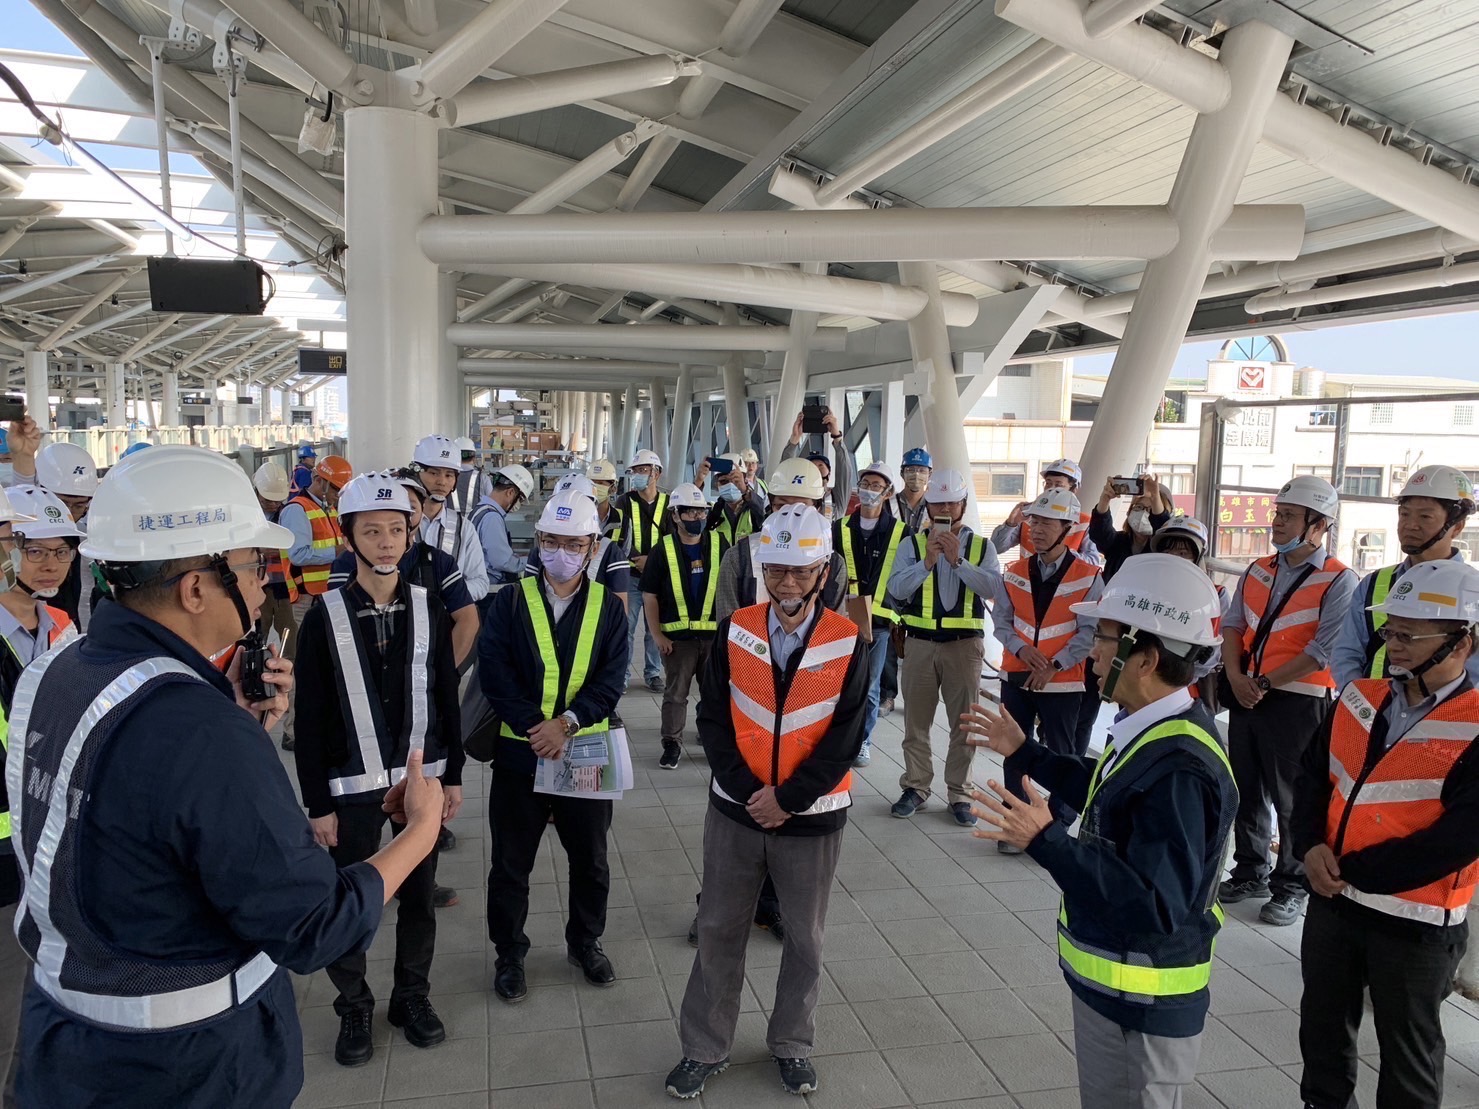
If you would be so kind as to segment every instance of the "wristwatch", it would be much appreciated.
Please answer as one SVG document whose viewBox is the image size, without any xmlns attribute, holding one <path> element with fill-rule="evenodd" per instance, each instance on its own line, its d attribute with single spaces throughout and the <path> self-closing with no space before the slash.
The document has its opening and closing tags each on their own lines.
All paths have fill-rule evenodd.
<svg viewBox="0 0 1479 1109">
<path fill-rule="evenodd" d="M 573 712 L 568 710 L 559 718 L 565 726 L 565 734 L 567 738 L 579 729 L 580 725 L 577 717 Z"/>
<path fill-rule="evenodd" d="M 1272 689 L 1272 684 L 1269 678 L 1265 675 L 1258 675 L 1254 680 L 1254 684 L 1262 691 L 1266 693 Z"/>
</svg>

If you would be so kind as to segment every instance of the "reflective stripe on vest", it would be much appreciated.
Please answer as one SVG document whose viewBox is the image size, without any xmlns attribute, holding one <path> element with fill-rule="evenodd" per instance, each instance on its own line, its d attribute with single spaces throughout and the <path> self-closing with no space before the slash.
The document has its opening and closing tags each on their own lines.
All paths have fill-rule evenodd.
<svg viewBox="0 0 1479 1109">
<path fill-rule="evenodd" d="M 303 509 L 311 531 L 311 546 L 314 551 L 337 551 L 342 540 L 337 511 L 333 509 L 326 509 L 305 493 L 293 498 L 288 504 L 297 504 Z M 302 584 L 303 591 L 313 595 L 321 595 L 329 591 L 330 561 L 307 566 L 294 566 L 293 570 Z"/>
<path fill-rule="evenodd" d="M 684 571 L 691 573 L 691 569 L 682 554 L 676 537 L 669 535 L 664 541 L 676 614 L 676 620 L 662 623 L 660 628 L 665 632 L 714 632 L 717 628 L 715 612 L 721 553 L 721 541 L 717 532 L 710 532 L 707 538 L 707 582 L 701 608 L 696 618 L 690 618 L 687 600 L 687 584 Z"/>
<path fill-rule="evenodd" d="M 1031 582 L 1030 559 L 1019 559 L 1002 576 L 1013 610 L 1013 627 L 1017 635 L 1051 659 L 1067 647 L 1077 632 L 1080 618 L 1071 611 L 1070 605 L 1083 599 L 1098 576 L 1098 568 L 1077 556 L 1064 555 L 1072 560 L 1059 580 L 1041 626 L 1035 623 L 1036 605 Z M 1046 688 L 1063 692 L 1084 689 L 1086 663 L 1082 660 L 1075 665 L 1054 673 Z M 1031 669 L 1008 649 L 1004 654 L 1002 668 L 1008 672 L 1025 672 Z"/>
<path fill-rule="evenodd" d="M 731 718 L 738 750 L 754 776 L 771 787 L 783 784 L 812 753 L 831 725 L 857 639 L 857 625 L 829 609 L 821 609 L 784 692 L 784 700 L 777 704 L 776 662 L 769 649 L 769 604 L 758 604 L 736 610 L 731 616 L 727 645 L 730 674 Z M 834 787 L 800 815 L 813 815 L 833 811 L 850 805 L 850 770 Z M 714 779 L 712 789 L 720 797 L 733 802 Z"/>
<path fill-rule="evenodd" d="M 1208 986 L 1212 965 L 1210 952 L 1205 961 L 1183 966 L 1155 966 L 1151 955 L 1139 952 L 1112 952 L 1084 942 L 1073 936 L 1065 902 L 1060 900 L 1058 923 L 1058 952 L 1062 969 L 1072 977 L 1110 995 L 1142 1002 L 1194 993 Z M 1100 786 L 1154 741 L 1175 737 L 1190 737 L 1214 754 L 1231 778 L 1231 766 L 1219 743 L 1202 728 L 1182 718 L 1160 722 L 1134 741 L 1106 770 L 1114 748 L 1107 748 L 1095 767 L 1083 811 L 1087 816 Z M 1223 920 L 1222 908 L 1214 901 L 1209 910 L 1220 927 Z"/>
<path fill-rule="evenodd" d="M 720 507 L 717 520 L 709 528 L 721 535 L 727 545 L 733 545 L 755 532 L 754 515 L 748 502 L 741 501 L 742 507 L 737 517 L 732 522 L 727 512 Z"/>
<path fill-rule="evenodd" d="M 920 599 L 918 612 L 911 612 L 912 604 L 906 604 L 902 619 L 906 626 L 928 631 L 985 631 L 984 602 L 961 580 L 958 602 L 961 615 L 935 617 L 935 572 L 931 570 L 927 573 L 918 595 Z M 966 558 L 978 567 L 985 555 L 986 541 L 981 535 L 973 533 Z M 928 536 L 922 531 L 914 536 L 918 560 L 924 562 Z"/>
<path fill-rule="evenodd" d="M 156 994 L 128 996 L 93 994 L 62 987 L 60 977 L 69 944 L 52 921 L 51 907 L 55 895 L 68 896 L 68 889 L 53 889 L 53 864 L 69 815 L 74 789 L 73 775 L 92 731 L 109 712 L 152 682 L 171 675 L 201 680 L 191 668 L 175 659 L 158 656 L 133 665 L 98 693 L 69 736 L 49 794 L 45 819 L 34 857 L 28 859 L 24 850 L 15 853 L 25 886 L 14 922 L 17 938 L 27 917 L 39 933 L 39 944 L 33 958 L 32 976 L 39 988 L 63 1009 L 85 1019 L 117 1029 L 147 1031 L 171 1029 L 204 1020 L 244 1004 L 273 976 L 278 967 L 263 953 L 259 953 L 229 975 L 198 986 Z M 12 715 L 14 734 L 21 737 L 16 751 L 7 757 L 6 784 L 16 825 L 20 827 L 25 801 L 23 784 L 25 743 L 39 686 L 47 671 L 63 653 L 55 650 L 26 669 L 17 687 Z M 160 967 L 161 975 L 168 975 L 168 967 Z"/>
<path fill-rule="evenodd" d="M 658 545 L 661 539 L 661 522 L 667 509 L 668 500 L 667 494 L 660 492 L 652 505 L 650 521 L 644 529 L 642 525 L 642 506 L 647 503 L 635 494 L 628 497 L 625 506 L 625 515 L 631 538 L 630 553 L 635 556 L 647 554 Z"/>
<path fill-rule="evenodd" d="M 1385 601 L 1396 578 L 1398 566 L 1389 566 L 1378 570 L 1374 577 L 1370 605 L 1380 605 Z M 1386 677 L 1386 662 L 1387 654 L 1386 645 L 1383 641 L 1374 653 L 1366 672 L 1367 678 L 1378 679 Z M 1388 618 L 1386 613 L 1367 611 L 1365 615 L 1368 629 L 1367 645 L 1372 638 L 1385 624 Z"/>
<path fill-rule="evenodd" d="M 268 554 L 268 575 L 266 580 L 268 585 L 284 585 L 288 601 L 295 602 L 298 596 L 298 589 L 290 568 L 289 551 L 280 550 Z"/>
<path fill-rule="evenodd" d="M 1339 698 L 1331 728 L 1329 767 L 1331 794 L 1327 816 L 1326 843 L 1337 856 L 1415 834 L 1431 826 L 1444 812 L 1441 796 L 1447 777 L 1479 733 L 1479 691 L 1471 689 L 1444 701 L 1383 752 L 1371 766 L 1367 766 L 1372 729 L 1392 688 L 1383 680 L 1360 679 L 1347 684 Z M 1393 895 L 1369 894 L 1347 886 L 1343 893 L 1352 900 L 1389 915 L 1449 927 L 1463 921 L 1479 881 L 1479 861 L 1420 888 Z"/>
<path fill-rule="evenodd" d="M 560 698 L 560 666 L 553 629 L 541 590 L 541 581 L 538 576 L 524 577 L 519 584 L 531 622 L 543 666 L 541 709 L 544 719 L 554 719 Z M 588 674 L 597 636 L 606 590 L 600 583 L 588 581 L 586 605 L 577 639 L 574 659 L 565 694 L 566 705 L 580 691 Z M 602 720 L 571 733 L 576 735 L 609 730 L 608 720 Z M 518 736 L 506 722 L 501 727 L 502 736 L 528 742 L 528 736 Z"/>
<path fill-rule="evenodd" d="M 1333 557 L 1327 557 L 1323 567 L 1308 574 L 1294 590 L 1264 640 L 1257 658 L 1248 657 L 1249 674 L 1268 674 L 1301 655 L 1317 634 L 1323 600 L 1331 584 L 1346 571 L 1345 565 Z M 1270 609 L 1277 568 L 1277 555 L 1256 560 L 1249 566 L 1243 581 L 1243 606 L 1246 625 L 1243 638 L 1243 651 L 1249 654 L 1264 616 Z M 1279 689 L 1324 697 L 1336 688 L 1328 666 L 1297 681 L 1285 683 Z M 1302 566 L 1286 572 L 1297 574 Z"/>
<path fill-rule="evenodd" d="M 355 624 L 358 617 L 350 612 L 340 589 L 323 596 L 337 672 L 350 710 L 349 726 L 357 743 L 360 773 L 330 778 L 329 791 L 335 797 L 353 796 L 390 788 L 406 776 L 405 765 L 385 768 L 381 738 L 391 738 L 392 752 L 398 747 L 398 737 L 380 737 L 367 681 L 361 666 Z M 409 680 L 406 708 L 410 715 L 407 751 L 424 751 L 429 712 L 430 621 L 426 589 L 411 585 L 408 610 L 410 643 Z M 446 758 L 424 765 L 424 775 L 438 777 L 446 771 Z"/>
<path fill-rule="evenodd" d="M 1079 521 L 1071 527 L 1063 542 L 1066 547 L 1076 552 L 1081 550 L 1084 539 L 1087 535 L 1091 514 L 1081 509 Z M 1023 555 L 1029 555 L 1037 553 L 1030 536 L 1030 530 L 1025 526 L 1020 526 L 1019 531 L 1019 540 L 1018 545 Z"/>
<path fill-rule="evenodd" d="M 873 584 L 871 594 L 873 598 L 872 615 L 886 619 L 892 623 L 898 623 L 901 616 L 894 610 L 886 607 L 887 585 L 891 575 L 898 549 L 906 530 L 902 523 L 896 520 L 889 538 L 877 582 Z M 853 517 L 849 515 L 844 517 L 840 524 L 841 544 L 848 574 L 848 593 L 855 596 L 862 595 L 861 586 L 854 553 L 852 529 L 850 523 Z"/>
</svg>

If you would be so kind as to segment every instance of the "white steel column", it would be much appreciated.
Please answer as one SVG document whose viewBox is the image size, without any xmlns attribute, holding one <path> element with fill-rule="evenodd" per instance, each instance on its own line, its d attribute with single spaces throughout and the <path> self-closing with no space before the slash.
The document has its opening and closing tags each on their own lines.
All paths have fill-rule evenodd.
<svg viewBox="0 0 1479 1109">
<path fill-rule="evenodd" d="M 1167 206 L 1181 229 L 1173 252 L 1147 266 L 1082 457 L 1083 490 L 1098 490 L 1110 474 L 1127 473 L 1143 455 L 1143 446 L 1202 289 L 1211 259 L 1211 240 L 1229 216 L 1292 49 L 1294 40 L 1282 32 L 1257 21 L 1239 25 L 1226 33 L 1219 61 L 1231 79 L 1231 94 L 1222 109 L 1197 117 Z"/>
<path fill-rule="evenodd" d="M 898 267 L 901 282 L 923 288 L 930 296 L 930 305 L 907 325 L 916 372 L 928 383 L 918 397 L 921 418 L 935 470 L 954 469 L 965 477 L 969 493 L 967 515 L 972 520 L 978 519 L 961 409 L 947 327 L 938 299 L 938 268 L 930 263 L 901 262 Z"/>
<path fill-rule="evenodd" d="M 772 474 L 781 462 L 781 454 L 789 440 L 791 428 L 804 403 L 807 381 L 807 368 L 810 344 L 818 319 L 818 313 L 797 310 L 792 312 L 790 324 L 791 341 L 786 351 L 781 376 L 773 402 L 769 441 L 764 470 L 767 475 Z M 826 263 L 804 263 L 798 268 L 803 272 L 815 275 L 825 274 Z"/>
<path fill-rule="evenodd" d="M 876 460 L 884 461 L 896 468 L 902 464 L 902 456 L 906 448 L 904 441 L 905 407 L 906 403 L 902 381 L 889 381 L 879 387 L 881 395 L 881 408 L 879 422 L 880 442 L 872 444 Z"/>
<path fill-rule="evenodd" d="M 640 416 L 640 399 L 639 388 L 636 382 L 629 382 L 626 387 L 624 400 L 622 450 L 623 457 L 629 464 L 634 454 Z"/>
<path fill-rule="evenodd" d="M 285 386 L 275 391 L 278 393 L 281 421 L 285 424 L 291 424 L 291 390 Z M 176 388 L 178 383 L 176 379 Z"/>
<path fill-rule="evenodd" d="M 610 457 L 610 453 L 605 448 L 604 444 L 606 436 L 607 418 L 603 396 L 598 392 L 592 392 L 590 397 L 593 416 L 590 426 L 589 451 L 589 460 L 594 461 L 603 457 Z"/>
<path fill-rule="evenodd" d="M 180 426 L 179 374 L 166 370 L 162 375 L 161 407 L 159 420 L 160 426 Z M 284 389 L 284 398 L 287 394 Z M 285 413 L 284 422 L 287 422 Z"/>
<path fill-rule="evenodd" d="M 346 190 L 346 234 L 356 245 L 346 273 L 349 360 L 356 366 L 349 390 L 349 426 L 354 430 L 351 451 L 356 469 L 386 466 L 410 459 L 417 438 L 442 429 L 440 370 L 444 337 L 437 266 L 425 258 L 415 240 L 420 221 L 437 210 L 437 123 L 426 115 L 392 108 L 362 107 L 345 112 Z"/>
<path fill-rule="evenodd" d="M 52 427 L 49 404 L 48 358 L 45 350 L 27 350 L 24 355 L 24 376 L 27 413 L 44 432 Z"/>
<path fill-rule="evenodd" d="M 629 463 L 629 459 L 623 451 L 626 415 L 622 405 L 623 392 L 619 389 L 611 389 L 608 393 L 610 408 L 607 425 L 608 451 L 607 456 L 619 465 L 624 466 Z"/>
<path fill-rule="evenodd" d="M 438 304 L 438 353 L 436 386 L 441 408 L 440 433 L 454 438 L 468 434 L 467 392 L 458 365 L 459 347 L 447 339 L 447 328 L 456 321 L 457 306 L 456 297 L 459 274 L 455 272 L 439 272 L 437 282 Z"/>
<path fill-rule="evenodd" d="M 105 371 L 105 379 L 106 385 L 105 398 L 106 426 L 114 428 L 127 426 L 126 401 L 125 363 L 107 363 Z"/>
<path fill-rule="evenodd" d="M 665 486 L 670 489 L 675 485 L 687 480 L 689 472 L 688 459 L 691 434 L 693 367 L 682 364 L 675 384 L 672 414 L 665 465 Z"/>
<path fill-rule="evenodd" d="M 672 461 L 665 452 L 667 447 L 668 419 L 665 390 L 666 384 L 664 379 L 655 376 L 649 383 L 649 412 L 651 449 L 663 455 L 666 470 Z"/>
<path fill-rule="evenodd" d="M 728 448 L 730 452 L 739 453 L 751 447 L 748 411 L 747 388 L 742 355 L 737 351 L 731 351 L 723 364 L 723 380 L 725 401 Z M 738 327 L 738 311 L 734 305 L 727 304 L 722 307 L 724 324 L 731 327 Z"/>
</svg>

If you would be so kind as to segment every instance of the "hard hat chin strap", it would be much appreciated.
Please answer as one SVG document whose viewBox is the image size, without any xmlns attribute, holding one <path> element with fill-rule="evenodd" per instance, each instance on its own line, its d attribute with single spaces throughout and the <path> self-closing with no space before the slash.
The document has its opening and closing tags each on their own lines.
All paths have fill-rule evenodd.
<svg viewBox="0 0 1479 1109">
<path fill-rule="evenodd" d="M 252 621 L 240 589 L 238 576 L 228 563 L 225 554 L 217 554 L 210 557 L 209 568 L 216 573 L 236 609 L 241 626 L 241 634 L 244 636 L 252 630 Z"/>
<path fill-rule="evenodd" d="M 1102 702 L 1112 703 L 1112 696 L 1127 662 L 1131 656 L 1136 645 L 1137 629 L 1128 628 L 1120 637 L 1116 654 L 1110 665 L 1110 673 L 1101 685 L 1100 698 Z"/>
<path fill-rule="evenodd" d="M 1431 692 L 1425 680 L 1426 674 L 1449 658 L 1459 643 L 1471 635 L 1471 628 L 1467 626 L 1450 634 L 1434 655 L 1411 670 L 1393 665 L 1389 667 L 1390 673 L 1401 680 L 1416 680 L 1423 697 L 1431 696 Z"/>
<path fill-rule="evenodd" d="M 1462 522 L 1466 515 L 1463 510 L 1463 502 L 1451 502 L 1448 507 L 1445 521 L 1437 531 L 1421 545 L 1414 549 L 1401 548 L 1410 558 L 1424 553 L 1446 537 L 1456 524 Z"/>
</svg>

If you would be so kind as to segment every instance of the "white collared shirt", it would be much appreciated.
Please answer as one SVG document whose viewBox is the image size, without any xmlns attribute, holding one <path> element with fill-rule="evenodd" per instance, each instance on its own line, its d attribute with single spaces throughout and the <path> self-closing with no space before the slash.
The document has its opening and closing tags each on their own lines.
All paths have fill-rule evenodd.
<svg viewBox="0 0 1479 1109">
<path fill-rule="evenodd" d="M 1115 761 L 1136 737 L 1161 721 L 1184 713 L 1192 704 L 1192 697 L 1186 688 L 1178 687 L 1169 694 L 1131 713 L 1119 715 L 1108 729 L 1109 735 L 1104 756 L 1101 780 L 1107 776 Z"/>
</svg>

